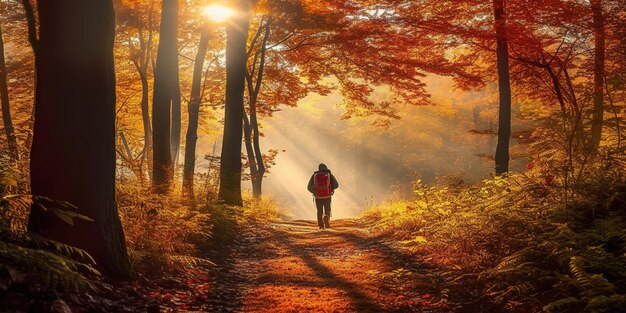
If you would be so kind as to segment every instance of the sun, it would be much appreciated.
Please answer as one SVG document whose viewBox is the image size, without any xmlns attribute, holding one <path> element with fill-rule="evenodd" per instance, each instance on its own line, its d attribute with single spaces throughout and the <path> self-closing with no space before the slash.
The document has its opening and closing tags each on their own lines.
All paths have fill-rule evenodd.
<svg viewBox="0 0 626 313">
<path fill-rule="evenodd" d="M 208 18 L 216 22 L 222 22 L 226 20 L 235 15 L 235 11 L 232 9 L 222 5 L 214 4 L 208 6 L 204 8 L 202 14 Z"/>
</svg>

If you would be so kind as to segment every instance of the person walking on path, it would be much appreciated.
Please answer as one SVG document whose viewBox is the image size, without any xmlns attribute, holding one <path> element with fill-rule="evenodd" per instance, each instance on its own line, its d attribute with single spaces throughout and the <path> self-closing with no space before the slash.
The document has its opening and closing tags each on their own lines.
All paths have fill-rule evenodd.
<svg viewBox="0 0 626 313">
<path fill-rule="evenodd" d="M 331 228 L 329 223 L 331 214 L 331 199 L 335 189 L 339 187 L 337 180 L 325 164 L 321 163 L 318 168 L 318 171 L 314 172 L 309 181 L 307 189 L 312 193 L 315 199 L 315 203 L 317 210 L 317 218 L 319 229 L 327 228 Z"/>
</svg>

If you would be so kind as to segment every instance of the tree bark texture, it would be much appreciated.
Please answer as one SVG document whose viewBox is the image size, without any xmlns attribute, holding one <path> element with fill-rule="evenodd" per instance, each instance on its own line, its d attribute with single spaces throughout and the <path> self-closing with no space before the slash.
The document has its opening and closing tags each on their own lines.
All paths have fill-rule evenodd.
<svg viewBox="0 0 626 313">
<path fill-rule="evenodd" d="M 130 270 L 124 235 L 116 206 L 115 191 L 115 81 L 113 47 L 115 17 L 111 0 L 39 0 L 38 4 L 39 22 L 38 60 L 36 66 L 37 79 L 35 97 L 36 102 L 34 135 L 30 165 L 32 194 L 67 201 L 77 206 L 80 213 L 93 218 L 94 222 L 75 220 L 73 227 L 43 212 L 37 205 L 33 206 L 29 222 L 30 229 L 41 233 L 50 238 L 84 249 L 92 255 L 101 267 L 111 276 L 129 277 Z"/>
<path fill-rule="evenodd" d="M 220 200 L 229 205 L 242 205 L 241 190 L 241 159 L 242 133 L 243 101 L 244 95 L 247 54 L 246 48 L 249 24 L 248 0 L 231 0 L 231 7 L 238 12 L 227 25 L 226 30 L 227 35 L 226 58 L 226 87 L 225 106 L 224 129 L 222 145 L 220 173 L 220 184 L 218 196 Z"/>
<path fill-rule="evenodd" d="M 173 175 L 173 170 L 171 144 L 171 109 L 176 97 L 179 96 L 178 79 L 177 23 L 178 5 L 178 0 L 163 0 L 160 27 L 160 34 L 154 76 L 154 85 L 152 115 L 153 143 L 153 186 L 155 192 L 163 194 L 169 191 Z"/>
</svg>

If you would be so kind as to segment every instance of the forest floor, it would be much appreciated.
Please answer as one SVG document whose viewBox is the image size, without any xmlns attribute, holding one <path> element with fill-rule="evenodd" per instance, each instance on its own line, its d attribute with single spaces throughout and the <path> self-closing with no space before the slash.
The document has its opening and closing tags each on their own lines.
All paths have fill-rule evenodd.
<svg viewBox="0 0 626 313">
<path fill-rule="evenodd" d="M 427 312 L 446 312 L 445 300 L 437 297 L 432 282 L 435 277 L 428 268 L 390 242 L 370 234 L 360 220 L 334 220 L 330 229 L 319 229 L 315 221 L 276 222 L 264 225 L 244 226 L 230 252 L 208 273 L 218 288 L 208 291 L 208 298 L 198 309 L 211 312 Z"/>
<path fill-rule="evenodd" d="M 213 244 L 201 248 L 202 256 L 214 261 L 215 265 L 199 265 L 180 271 L 165 271 L 164 277 L 154 278 L 140 276 L 129 282 L 101 282 L 97 292 L 67 299 L 73 312 L 146 312 L 150 313 L 197 312 L 425 312 L 453 312 L 448 307 L 447 290 L 437 270 L 429 267 L 416 255 L 396 241 L 370 233 L 363 220 L 357 219 L 331 220 L 332 229 L 319 229 L 314 221 L 237 222 L 231 220 L 221 229 L 214 229 Z M 54 303 L 51 312 L 69 312 L 62 309 L 54 309 Z"/>
</svg>

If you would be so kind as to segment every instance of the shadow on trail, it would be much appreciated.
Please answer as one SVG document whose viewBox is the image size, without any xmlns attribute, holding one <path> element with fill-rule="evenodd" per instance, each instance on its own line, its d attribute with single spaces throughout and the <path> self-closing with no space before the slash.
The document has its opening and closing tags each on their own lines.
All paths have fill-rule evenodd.
<svg viewBox="0 0 626 313">
<path fill-rule="evenodd" d="M 384 261 L 390 266 L 396 268 L 403 268 L 420 269 L 424 270 L 428 268 L 426 264 L 418 262 L 416 256 L 405 253 L 385 243 L 381 237 L 368 237 L 360 236 L 356 234 L 347 232 L 337 232 L 335 235 L 349 242 L 360 250 L 364 251 L 372 249 L 375 249 L 383 253 Z"/>
<path fill-rule="evenodd" d="M 240 231 L 241 226 L 237 223 L 237 215 L 241 213 L 229 208 L 220 206 L 209 209 L 213 223 L 212 236 L 209 240 L 198 245 L 203 256 L 213 261 L 217 265 L 209 268 L 208 273 L 211 278 L 211 286 L 207 293 L 207 297 L 203 305 L 203 311 L 213 312 L 234 311 L 243 306 L 244 301 L 243 286 L 247 280 L 236 268 L 236 261 L 238 257 L 236 248 L 241 240 Z"/>
<path fill-rule="evenodd" d="M 295 244 L 288 237 L 294 235 L 277 229 L 273 234 L 277 242 L 284 246 L 294 255 L 300 257 L 309 268 L 315 273 L 317 277 L 323 280 L 322 286 L 329 287 L 334 287 L 344 291 L 358 312 L 382 312 L 386 311 L 385 309 L 361 292 L 358 286 L 337 276 L 327 267 L 321 263 L 309 252 Z M 313 282 L 304 282 L 300 280 L 291 280 L 298 285 L 311 285 L 316 287 L 321 286 Z"/>
<path fill-rule="evenodd" d="M 381 252 L 380 256 L 387 265 L 393 268 L 405 268 L 409 267 L 413 269 L 420 269 L 425 270 L 430 267 L 426 264 L 417 262 L 416 256 L 403 252 L 385 243 L 382 236 L 369 237 L 357 235 L 353 232 L 344 231 L 343 227 L 335 227 L 332 232 L 323 233 L 327 236 L 335 236 L 353 245 L 357 250 L 364 251 L 376 251 Z M 306 236 L 308 233 L 295 234 L 291 234 L 291 237 L 298 239 L 311 239 Z M 322 249 L 326 250 L 328 247 L 326 246 Z M 309 251 L 314 247 L 308 247 Z"/>
</svg>

